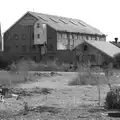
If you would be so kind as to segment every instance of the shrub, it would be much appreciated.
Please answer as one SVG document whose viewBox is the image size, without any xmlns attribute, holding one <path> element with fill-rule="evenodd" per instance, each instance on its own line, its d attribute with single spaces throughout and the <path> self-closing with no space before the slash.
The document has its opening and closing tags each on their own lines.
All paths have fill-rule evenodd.
<svg viewBox="0 0 120 120">
<path fill-rule="evenodd" d="M 80 65 L 79 63 L 77 71 L 79 73 L 77 75 L 73 80 L 68 83 L 70 85 L 86 85 L 91 84 L 92 85 L 96 85 L 97 83 L 96 84 L 97 80 L 95 79 L 97 79 L 96 75 L 93 74 L 90 67 L 90 64 L 89 64 L 85 63 L 87 64 L 82 64 Z"/>
<path fill-rule="evenodd" d="M 105 108 L 110 109 L 120 109 L 120 94 L 119 90 L 115 89 L 116 90 L 110 90 L 107 94 L 105 100 Z"/>
</svg>

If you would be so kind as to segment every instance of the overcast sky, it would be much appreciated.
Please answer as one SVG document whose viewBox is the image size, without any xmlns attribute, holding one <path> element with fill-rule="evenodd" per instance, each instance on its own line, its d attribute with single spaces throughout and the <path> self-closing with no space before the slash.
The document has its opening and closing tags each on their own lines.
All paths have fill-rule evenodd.
<svg viewBox="0 0 120 120">
<path fill-rule="evenodd" d="M 2 33 L 6 30 L 16 21 L 24 14 L 28 11 L 32 11 L 41 13 L 45 13 L 55 15 L 67 17 L 80 19 L 89 24 L 97 28 L 107 35 L 107 40 L 110 41 L 114 40 L 115 37 L 118 37 L 120 40 L 120 0 L 0 0 L 0 20 L 2 29 Z"/>
</svg>

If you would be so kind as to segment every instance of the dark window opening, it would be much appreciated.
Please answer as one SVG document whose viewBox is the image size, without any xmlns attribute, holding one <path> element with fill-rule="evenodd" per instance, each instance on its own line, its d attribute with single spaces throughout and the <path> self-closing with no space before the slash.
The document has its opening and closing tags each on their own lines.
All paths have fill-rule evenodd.
<svg viewBox="0 0 120 120">
<path fill-rule="evenodd" d="M 39 39 L 40 38 L 40 34 L 37 34 L 37 38 Z"/>
<path fill-rule="evenodd" d="M 32 47 L 32 50 L 36 50 L 36 46 L 34 44 Z"/>
<path fill-rule="evenodd" d="M 84 45 L 84 51 L 87 51 L 88 50 L 88 46 L 86 45 Z"/>
<path fill-rule="evenodd" d="M 24 57 L 25 56 L 20 56 L 20 59 L 23 59 Z"/>
<path fill-rule="evenodd" d="M 15 35 L 15 39 L 18 40 L 19 38 L 19 37 L 16 33 Z"/>
<path fill-rule="evenodd" d="M 91 55 L 91 61 L 95 61 L 96 60 L 95 55 Z"/>
<path fill-rule="evenodd" d="M 40 28 L 40 24 L 38 22 L 37 24 L 37 28 Z"/>
</svg>

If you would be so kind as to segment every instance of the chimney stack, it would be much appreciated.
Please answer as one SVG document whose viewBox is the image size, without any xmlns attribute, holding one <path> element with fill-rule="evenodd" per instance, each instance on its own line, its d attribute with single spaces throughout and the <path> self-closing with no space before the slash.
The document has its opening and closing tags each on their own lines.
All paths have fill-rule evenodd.
<svg viewBox="0 0 120 120">
<path fill-rule="evenodd" d="M 115 43 L 118 43 L 118 38 L 115 38 Z"/>
</svg>

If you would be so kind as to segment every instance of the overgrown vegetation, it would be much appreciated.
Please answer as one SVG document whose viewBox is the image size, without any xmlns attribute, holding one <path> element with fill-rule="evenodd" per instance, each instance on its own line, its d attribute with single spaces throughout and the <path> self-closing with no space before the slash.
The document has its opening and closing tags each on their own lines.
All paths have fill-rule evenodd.
<svg viewBox="0 0 120 120">
<path fill-rule="evenodd" d="M 110 109 L 120 109 L 120 87 L 115 86 L 112 88 L 111 89 L 107 94 L 105 100 L 105 108 Z"/>
</svg>

